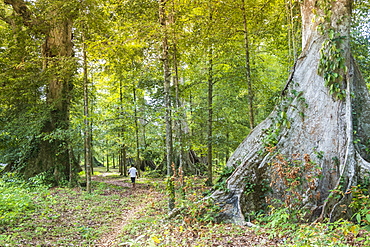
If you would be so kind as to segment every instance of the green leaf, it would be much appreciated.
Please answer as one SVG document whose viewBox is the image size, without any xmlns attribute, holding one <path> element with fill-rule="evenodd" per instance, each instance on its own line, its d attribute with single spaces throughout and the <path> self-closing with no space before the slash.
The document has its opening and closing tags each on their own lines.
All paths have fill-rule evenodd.
<svg viewBox="0 0 370 247">
<path fill-rule="evenodd" d="M 367 222 L 368 220 L 368 224 L 370 224 L 370 214 L 367 214 L 366 217 Z"/>
<path fill-rule="evenodd" d="M 332 28 L 329 33 L 329 38 L 332 39 L 334 38 L 334 31 Z"/>
<path fill-rule="evenodd" d="M 357 222 L 360 223 L 361 223 L 361 215 L 359 214 L 357 214 L 356 217 Z"/>
</svg>

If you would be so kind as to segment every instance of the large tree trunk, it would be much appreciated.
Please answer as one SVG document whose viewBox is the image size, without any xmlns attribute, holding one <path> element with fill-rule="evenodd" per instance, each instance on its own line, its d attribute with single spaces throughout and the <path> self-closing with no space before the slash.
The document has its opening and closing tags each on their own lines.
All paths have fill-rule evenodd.
<svg viewBox="0 0 370 247">
<path fill-rule="evenodd" d="M 36 32 L 42 33 L 45 37 L 45 41 L 42 47 L 43 69 L 48 79 L 46 87 L 46 102 L 49 110 L 47 118 L 43 123 L 41 136 L 45 137 L 34 141 L 34 148 L 30 156 L 25 158 L 22 162 L 23 167 L 21 171 L 27 179 L 28 178 L 43 172 L 52 172 L 56 182 L 67 181 L 70 173 L 70 167 L 69 160 L 75 160 L 69 157 L 66 132 L 69 127 L 69 115 L 70 93 L 72 88 L 71 79 L 75 67 L 72 62 L 72 21 L 65 17 L 60 17 L 56 11 L 47 14 L 54 17 L 49 25 L 40 22 L 40 20 L 33 17 L 33 13 L 29 11 L 24 1 L 20 0 L 5 0 L 4 3 L 12 5 L 14 11 L 22 17 L 24 25 L 31 27 Z M 74 171 L 80 169 L 75 162 L 71 165 Z M 49 134 L 55 134 L 52 138 Z"/>
<path fill-rule="evenodd" d="M 59 23 L 54 23 L 53 26 L 47 34 L 46 40 L 43 46 L 44 70 L 52 73 L 47 88 L 47 101 L 50 111 L 50 119 L 45 123 L 42 131 L 46 135 L 58 130 L 68 131 L 69 125 L 69 115 L 70 93 L 72 88 L 70 83 L 72 74 L 71 68 L 72 46 L 72 24 L 68 19 Z M 24 170 L 25 174 L 36 174 L 43 171 L 48 171 L 52 168 L 56 182 L 68 178 L 68 153 L 66 147 L 67 140 L 65 138 L 55 139 L 56 140 L 46 141 L 42 140 L 38 148 L 34 153 L 34 158 L 29 160 L 27 165 Z"/>
<path fill-rule="evenodd" d="M 341 55 L 347 68 L 339 71 L 344 76 L 336 81 L 346 94 L 330 93 L 328 86 L 324 86 L 324 79 L 318 72 L 321 50 L 325 41 L 330 39 L 330 34 L 317 32 L 318 18 L 314 13 L 323 16 L 323 11 L 317 7 L 315 0 L 305 0 L 302 5 L 303 31 L 303 52 L 296 62 L 292 73 L 283 92 L 281 102 L 267 119 L 257 126 L 240 145 L 229 160 L 227 166 L 237 168 L 227 180 L 227 190 L 215 191 L 212 196 L 223 209 L 221 219 L 241 224 L 245 223 L 244 215 L 253 211 L 263 210 L 274 199 L 278 199 L 287 207 L 305 207 L 311 210 L 312 219 L 319 217 L 328 217 L 332 220 L 350 216 L 350 209 L 345 207 L 351 199 L 351 193 L 347 193 L 356 182 L 361 169 L 369 169 L 369 155 L 365 151 L 370 132 L 370 98 L 364 81 L 350 53 L 349 43 L 350 11 L 350 0 L 333 1 L 331 7 L 332 18 L 324 24 L 326 29 L 332 29 L 343 39 L 340 48 L 344 51 Z M 337 196 L 329 196 L 336 189 Z M 314 16 L 317 22 L 311 22 Z M 294 202 L 292 198 L 299 199 Z M 265 150 L 270 147 L 269 152 Z"/>
</svg>

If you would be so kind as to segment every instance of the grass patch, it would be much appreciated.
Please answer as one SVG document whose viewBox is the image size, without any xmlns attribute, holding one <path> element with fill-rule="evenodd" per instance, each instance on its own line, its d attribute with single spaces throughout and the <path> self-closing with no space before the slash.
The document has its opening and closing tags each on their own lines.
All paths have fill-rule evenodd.
<svg viewBox="0 0 370 247">
<path fill-rule="evenodd" d="M 7 194 L 1 193 L 2 198 L 5 194 L 8 198 L 18 198 L 11 201 L 13 204 L 1 202 L 2 208 L 7 207 L 8 213 L 6 214 L 0 229 L 0 246 L 91 246 L 98 240 L 103 232 L 109 231 L 109 227 L 116 221 L 122 217 L 122 211 L 129 206 L 130 198 L 125 189 L 118 186 L 93 182 L 93 189 L 94 193 L 88 194 L 84 191 L 80 189 L 58 188 L 49 190 L 43 189 L 33 189 L 31 194 L 29 189 L 23 188 L 27 185 L 20 185 L 7 187 Z"/>
</svg>

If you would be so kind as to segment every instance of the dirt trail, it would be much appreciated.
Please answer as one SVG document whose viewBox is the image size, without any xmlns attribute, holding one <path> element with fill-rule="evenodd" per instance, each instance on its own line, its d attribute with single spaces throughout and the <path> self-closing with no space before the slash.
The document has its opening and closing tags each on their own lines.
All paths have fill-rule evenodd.
<svg viewBox="0 0 370 247">
<path fill-rule="evenodd" d="M 103 182 L 115 185 L 129 188 L 120 195 L 129 198 L 127 202 L 127 209 L 122 211 L 122 218 L 115 223 L 111 228 L 110 232 L 104 234 L 97 244 L 95 246 L 107 247 L 107 246 L 111 247 L 121 245 L 119 237 L 121 236 L 122 230 L 129 222 L 140 217 L 141 212 L 145 209 L 149 202 L 154 203 L 160 200 L 163 196 L 158 192 L 154 190 L 147 184 L 139 183 L 141 184 L 136 184 L 136 188 L 133 188 L 129 180 L 120 178 L 109 178 L 105 177 L 105 174 L 100 174 L 102 175 L 92 177 L 92 180 L 97 181 Z M 145 195 L 144 197 L 141 195 Z"/>
</svg>

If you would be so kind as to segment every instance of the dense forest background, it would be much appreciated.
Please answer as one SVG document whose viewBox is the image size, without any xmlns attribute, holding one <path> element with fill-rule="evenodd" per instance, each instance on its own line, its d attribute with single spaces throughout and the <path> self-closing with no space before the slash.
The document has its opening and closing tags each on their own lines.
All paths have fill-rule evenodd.
<svg viewBox="0 0 370 247">
<path fill-rule="evenodd" d="M 301 50 L 301 32 L 300 1 L 250 1 L 246 0 L 230 1 L 203 0 L 131 1 L 103 1 L 95 0 L 73 1 L 15 1 L 5 0 L 0 3 L 0 26 L 2 35 L 0 39 L 0 162 L 31 177 L 38 174 L 53 174 L 55 180 L 69 180 L 75 164 L 83 165 L 85 157 L 89 157 L 85 164 L 93 164 L 99 161 L 108 167 L 119 166 L 122 174 L 126 174 L 127 165 L 134 164 L 144 170 L 155 170 L 163 174 L 168 173 L 168 159 L 189 174 L 208 174 L 212 183 L 212 170 L 221 171 L 229 156 L 254 127 L 268 116 L 279 98 L 294 62 Z M 368 1 L 354 1 L 352 37 L 352 48 L 366 82 L 370 80 Z M 49 38 L 55 28 L 65 25 L 70 29 L 71 53 L 53 53 L 53 46 L 46 55 L 45 47 L 53 41 Z M 57 176 L 55 167 L 42 162 L 46 155 L 35 154 L 42 151 L 62 158 L 64 176 Z M 60 98 L 52 98 L 52 85 L 64 84 Z M 46 143 L 54 148 L 44 149 Z"/>
</svg>

